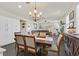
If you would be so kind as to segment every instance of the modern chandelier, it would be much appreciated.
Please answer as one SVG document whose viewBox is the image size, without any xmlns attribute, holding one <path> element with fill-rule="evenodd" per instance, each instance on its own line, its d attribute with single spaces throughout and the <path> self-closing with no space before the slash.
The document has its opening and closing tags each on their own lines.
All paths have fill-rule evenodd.
<svg viewBox="0 0 79 59">
<path fill-rule="evenodd" d="M 38 12 L 37 10 L 36 3 L 35 1 L 35 6 L 33 12 L 29 11 L 29 15 L 35 22 L 41 18 L 42 14 L 42 12 Z"/>
</svg>

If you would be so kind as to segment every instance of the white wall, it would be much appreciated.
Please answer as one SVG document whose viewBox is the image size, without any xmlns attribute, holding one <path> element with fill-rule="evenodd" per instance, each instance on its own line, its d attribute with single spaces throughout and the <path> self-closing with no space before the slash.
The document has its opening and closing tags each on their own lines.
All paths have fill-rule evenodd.
<svg viewBox="0 0 79 59">
<path fill-rule="evenodd" d="M 76 33 L 79 33 L 79 3 L 76 8 Z"/>
<path fill-rule="evenodd" d="M 75 5 L 71 7 L 70 7 L 68 11 L 66 13 L 64 17 L 65 17 L 65 23 L 64 32 L 67 33 L 68 33 L 68 29 L 66 28 L 69 28 L 69 22 L 72 22 L 70 21 L 69 20 L 69 15 L 73 10 L 74 12 L 74 19 L 71 20 L 74 21 L 74 27 L 76 27 L 76 33 L 79 33 L 79 30 L 77 26 L 78 26 L 79 20 L 78 22 L 79 17 L 78 13 L 79 15 L 79 8 Z"/>
<path fill-rule="evenodd" d="M 14 42 L 14 32 L 15 32 L 19 31 L 18 32 L 20 31 L 20 24 L 18 19 L 13 17 L 8 16 L 4 14 L 0 13 L 0 46 L 6 45 Z M 6 13 L 8 13 L 7 11 Z M 1 12 L 1 11 L 0 10 L 0 12 Z M 10 13 L 10 15 L 11 15 L 11 14 Z"/>
<path fill-rule="evenodd" d="M 25 28 L 20 27 L 22 28 L 20 30 L 22 34 L 28 34 L 29 31 L 31 33 L 32 30 L 36 30 L 34 27 L 34 23 L 37 23 L 33 21 L 31 21 L 28 19 L 20 19 L 23 20 L 25 24 Z M 20 23 L 20 25 L 21 25 L 21 24 Z"/>
<path fill-rule="evenodd" d="M 16 32 L 20 30 L 19 25 L 18 27 L 19 23 L 18 24 L 19 20 L 7 17 L 3 16 L 0 16 L 0 20 L 1 18 L 0 23 L 0 46 L 1 46 L 15 42 L 14 41 L 14 32 Z"/>
<path fill-rule="evenodd" d="M 67 33 L 68 32 L 69 22 L 69 15 L 67 15 L 65 20 L 63 21 L 65 21 L 64 32 Z"/>
<path fill-rule="evenodd" d="M 14 42 L 14 32 L 20 32 L 21 31 L 20 26 L 20 20 L 25 20 L 26 22 L 26 26 L 25 24 L 26 28 L 26 33 L 29 32 L 31 32 L 31 30 L 34 30 L 34 23 L 36 22 L 32 21 L 28 20 L 30 19 L 24 19 L 15 15 L 12 14 L 6 11 L 2 10 L 0 10 L 0 46 L 6 45 Z M 30 24 L 30 29 L 28 29 L 28 27 Z"/>
<path fill-rule="evenodd" d="M 29 21 L 29 19 L 22 19 L 20 20 L 25 20 L 26 24 L 25 26 L 26 26 L 25 30 L 26 29 L 25 31 L 27 35 L 29 31 L 30 32 L 33 30 L 38 30 L 38 29 L 41 30 L 49 30 L 49 28 L 52 33 L 57 33 L 56 29 L 59 29 L 59 20 L 52 20 L 54 21 L 50 20 L 46 20 L 48 22 L 45 22 L 45 20 L 34 22 L 35 21 Z M 37 24 L 37 29 L 35 29 L 34 26 L 34 24 Z M 42 27 L 42 29 L 39 28 L 40 24 Z M 27 27 L 30 26 L 30 28 Z M 21 32 L 23 32 L 22 30 Z"/>
<path fill-rule="evenodd" d="M 48 30 L 49 30 L 53 33 L 57 33 L 56 29 L 59 29 L 59 20 L 49 20 L 47 19 L 45 23 L 45 20 L 40 21 L 40 22 L 37 24 L 43 28 L 40 28 L 42 29 L 38 28 L 39 29 L 41 30 L 41 29 Z"/>
</svg>

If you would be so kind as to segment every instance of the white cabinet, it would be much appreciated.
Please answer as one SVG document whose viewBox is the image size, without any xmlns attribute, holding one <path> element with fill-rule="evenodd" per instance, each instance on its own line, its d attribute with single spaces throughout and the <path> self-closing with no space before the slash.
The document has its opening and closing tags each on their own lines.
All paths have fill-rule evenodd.
<svg viewBox="0 0 79 59">
<path fill-rule="evenodd" d="M 0 16 L 0 46 L 1 46 L 15 42 L 14 41 L 14 32 L 21 30 L 20 29 L 20 27 L 19 20 L 15 19 L 2 16 Z"/>
</svg>

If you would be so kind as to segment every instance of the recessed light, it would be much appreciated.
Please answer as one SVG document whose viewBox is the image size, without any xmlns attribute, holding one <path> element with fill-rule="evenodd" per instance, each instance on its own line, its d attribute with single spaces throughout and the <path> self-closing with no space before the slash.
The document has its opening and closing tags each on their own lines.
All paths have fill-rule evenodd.
<svg viewBox="0 0 79 59">
<path fill-rule="evenodd" d="M 22 5 L 18 5 L 18 8 L 22 8 Z"/>
</svg>

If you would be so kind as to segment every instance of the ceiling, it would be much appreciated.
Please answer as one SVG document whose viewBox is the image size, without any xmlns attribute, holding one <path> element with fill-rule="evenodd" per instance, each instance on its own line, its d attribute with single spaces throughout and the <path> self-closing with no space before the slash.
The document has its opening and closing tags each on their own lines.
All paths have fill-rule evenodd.
<svg viewBox="0 0 79 59">
<path fill-rule="evenodd" d="M 43 14 L 42 17 L 43 15 L 44 19 L 47 19 L 56 20 L 60 18 L 64 15 L 65 15 L 67 11 L 71 8 L 73 8 L 79 3 L 75 2 L 37 2 L 39 3 L 35 3 L 37 4 L 37 8 L 40 13 L 40 10 Z M 27 3 L 23 2 L 0 2 L 0 9 L 3 10 L 4 10 L 11 13 L 16 15 L 25 19 L 29 18 L 30 20 L 28 13 L 30 12 L 28 11 L 33 11 L 34 7 L 34 2 Z M 23 6 L 21 7 L 23 8 L 18 8 L 19 5 Z"/>
</svg>

